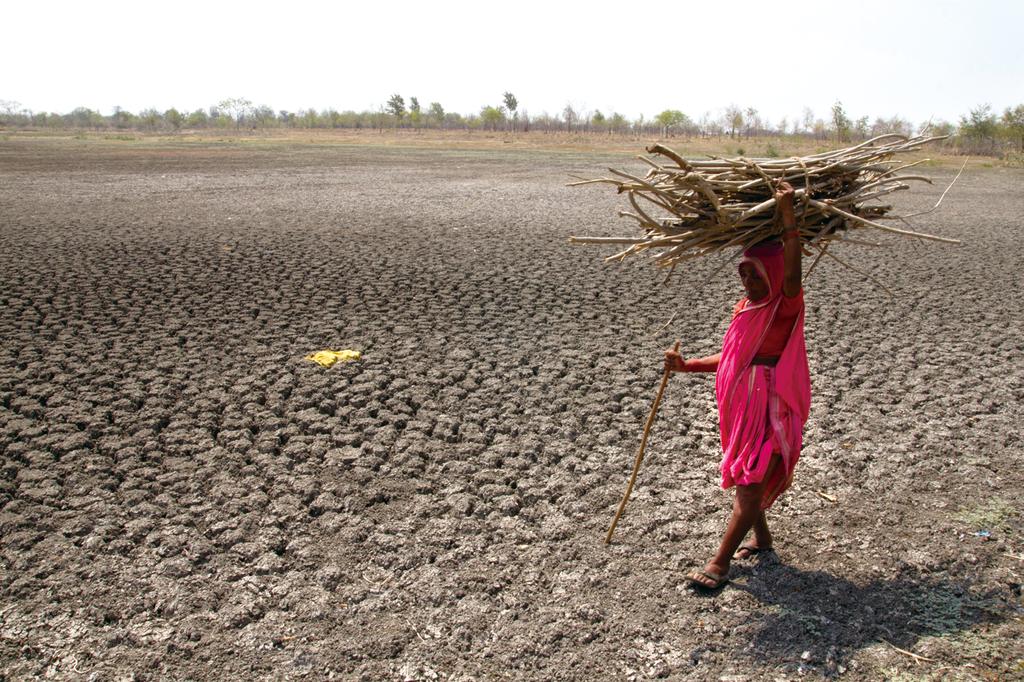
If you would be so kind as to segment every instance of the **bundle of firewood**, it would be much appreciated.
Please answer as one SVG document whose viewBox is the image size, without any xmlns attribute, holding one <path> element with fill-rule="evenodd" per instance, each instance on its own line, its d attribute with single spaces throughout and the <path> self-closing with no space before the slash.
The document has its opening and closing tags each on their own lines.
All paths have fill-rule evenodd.
<svg viewBox="0 0 1024 682">
<path fill-rule="evenodd" d="M 856 228 L 869 228 L 897 235 L 955 243 L 959 241 L 894 227 L 878 221 L 910 217 L 888 215 L 893 207 L 879 202 L 882 197 L 908 188 L 911 181 L 932 182 L 928 177 L 900 173 L 924 161 L 903 164 L 893 159 L 896 154 L 913 150 L 941 137 L 883 135 L 849 148 L 798 158 L 776 159 L 717 158 L 689 161 L 665 146 L 655 145 L 646 150 L 668 161 L 639 157 L 651 167 L 644 178 L 611 168 L 612 177 L 582 180 L 571 185 L 609 183 L 626 195 L 633 210 L 619 213 L 636 220 L 645 233 L 638 237 L 570 237 L 572 243 L 629 245 L 605 260 L 618 260 L 651 249 L 656 265 L 672 267 L 684 261 L 735 247 L 738 251 L 779 234 L 774 193 L 782 180 L 794 187 L 797 223 L 803 247 L 809 254 L 817 250 L 819 260 L 833 242 L 871 243 L 848 236 Z"/>
</svg>

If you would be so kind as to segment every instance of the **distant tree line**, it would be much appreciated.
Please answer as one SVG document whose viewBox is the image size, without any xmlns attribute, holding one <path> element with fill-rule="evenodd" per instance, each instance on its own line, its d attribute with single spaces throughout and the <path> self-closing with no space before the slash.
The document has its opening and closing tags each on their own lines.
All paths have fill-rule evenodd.
<svg viewBox="0 0 1024 682">
<path fill-rule="evenodd" d="M 529 114 L 511 92 L 504 92 L 499 102 L 482 106 L 478 112 L 466 114 L 448 111 L 436 100 L 423 107 L 417 96 L 406 97 L 396 93 L 376 109 L 363 111 L 326 109 L 278 110 L 240 98 L 228 98 L 209 108 L 190 111 L 147 109 L 134 114 L 118 107 L 108 116 L 82 106 L 67 114 L 29 111 L 16 102 L 0 100 L 0 127 L 13 128 L 112 130 L 131 130 L 154 132 L 213 129 L 232 130 L 296 129 L 439 130 L 530 132 L 673 138 L 724 138 L 739 139 L 792 136 L 837 143 L 855 142 L 886 133 L 912 134 L 916 132 L 951 136 L 944 146 L 951 152 L 999 156 L 1024 154 L 1024 103 L 997 113 L 987 104 L 973 108 L 956 123 L 939 120 L 915 124 L 896 115 L 889 118 L 851 117 L 840 102 L 835 102 L 827 116 L 821 117 L 805 107 L 801 116 L 770 121 L 754 108 L 730 104 L 716 113 L 706 112 L 695 118 L 677 109 L 667 109 L 648 119 L 644 116 L 631 120 L 617 111 L 585 110 L 568 104 L 558 113 Z"/>
</svg>

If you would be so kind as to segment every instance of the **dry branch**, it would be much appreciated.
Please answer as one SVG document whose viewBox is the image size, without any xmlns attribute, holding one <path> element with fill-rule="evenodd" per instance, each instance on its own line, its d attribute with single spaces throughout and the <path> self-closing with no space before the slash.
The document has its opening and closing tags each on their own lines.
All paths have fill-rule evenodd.
<svg viewBox="0 0 1024 682">
<path fill-rule="evenodd" d="M 893 234 L 956 244 L 960 241 L 883 225 L 880 220 L 900 218 L 886 215 L 892 207 L 876 203 L 881 197 L 909 188 L 908 181 L 932 182 L 926 176 L 898 174 L 920 162 L 905 164 L 892 160 L 896 154 L 913 150 L 942 137 L 883 135 L 851 147 L 799 158 L 750 160 L 745 158 L 690 160 L 659 144 L 646 148 L 655 158 L 641 157 L 651 167 L 643 178 L 617 169 L 608 169 L 612 177 L 580 180 L 571 186 L 599 183 L 611 184 L 626 195 L 632 210 L 619 212 L 637 221 L 644 234 L 631 237 L 570 237 L 570 242 L 580 244 L 622 244 L 628 247 L 605 260 L 619 260 L 651 249 L 656 266 L 672 267 L 684 261 L 735 247 L 741 249 L 777 236 L 782 231 L 774 219 L 775 209 L 774 188 L 784 180 L 796 188 L 796 214 L 803 243 L 814 246 L 823 254 L 832 240 L 859 243 L 854 239 L 844 239 L 846 232 L 853 229 L 874 229 Z M 657 155 L 668 160 L 658 164 Z"/>
</svg>

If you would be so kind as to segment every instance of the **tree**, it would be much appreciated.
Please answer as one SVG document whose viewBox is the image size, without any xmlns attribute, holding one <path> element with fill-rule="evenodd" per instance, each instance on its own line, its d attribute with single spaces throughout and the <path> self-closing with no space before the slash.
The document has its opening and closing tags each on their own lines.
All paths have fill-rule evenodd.
<svg viewBox="0 0 1024 682">
<path fill-rule="evenodd" d="M 503 101 L 505 109 L 512 114 L 512 132 L 515 133 L 516 127 L 518 102 L 515 96 L 510 91 L 506 91 L 503 95 Z"/>
<path fill-rule="evenodd" d="M 859 138 L 866 138 L 869 133 L 869 116 L 861 116 L 853 125 L 854 131 Z"/>
<path fill-rule="evenodd" d="M 910 122 L 902 118 L 898 115 L 893 115 L 887 122 L 888 127 L 891 132 L 909 137 L 913 133 L 913 128 Z"/>
<path fill-rule="evenodd" d="M 205 110 L 198 109 L 188 114 L 184 123 L 187 128 L 205 128 L 209 122 L 209 118 Z"/>
<path fill-rule="evenodd" d="M 689 124 L 689 119 L 682 111 L 667 109 L 658 114 L 654 119 L 662 129 L 662 135 L 667 137 L 671 131 L 683 129 Z"/>
<path fill-rule="evenodd" d="M 701 114 L 698 125 L 701 137 L 710 137 L 712 125 L 712 120 L 710 112 L 706 111 Z"/>
<path fill-rule="evenodd" d="M 851 124 L 850 120 L 847 116 L 841 102 L 837 100 L 833 105 L 831 110 L 832 114 L 832 124 L 836 134 L 838 142 L 848 142 L 850 138 L 850 130 Z"/>
<path fill-rule="evenodd" d="M 996 128 L 996 124 L 995 117 L 991 110 L 991 105 L 986 103 L 971 110 L 968 117 L 961 117 L 961 132 L 968 135 L 986 138 L 990 138 L 994 136 Z"/>
<path fill-rule="evenodd" d="M 662 137 L 668 137 L 668 127 L 673 123 L 673 110 L 666 109 L 657 114 L 654 119 L 661 129 L 661 133 Z"/>
<path fill-rule="evenodd" d="M 249 113 L 252 106 L 252 102 L 243 98 L 228 98 L 221 101 L 217 106 L 218 109 L 229 117 L 234 120 L 236 127 L 239 127 Z"/>
<path fill-rule="evenodd" d="M 386 110 L 395 118 L 396 122 L 400 124 L 406 110 L 404 98 L 399 94 L 396 93 L 391 96 L 386 105 Z"/>
<path fill-rule="evenodd" d="M 254 121 L 259 127 L 263 128 L 275 126 L 277 122 L 272 108 L 266 105 L 262 105 L 255 108 L 251 111 L 251 116 Z"/>
<path fill-rule="evenodd" d="M 467 122 L 463 116 L 456 112 L 447 112 L 444 116 L 445 126 L 448 128 L 467 128 Z"/>
<path fill-rule="evenodd" d="M 816 119 L 814 112 L 810 107 L 804 107 L 802 114 L 802 122 L 803 130 L 807 133 L 813 132 Z"/>
<path fill-rule="evenodd" d="M 19 102 L 11 100 L 0 100 L 0 124 L 10 125 L 19 120 L 23 121 L 31 118 L 30 113 L 24 110 Z"/>
<path fill-rule="evenodd" d="M 960 124 L 960 134 L 972 149 L 987 152 L 992 152 L 995 145 L 995 137 L 998 129 L 996 117 L 991 110 L 991 105 L 986 103 L 971 110 L 967 117 L 961 117 Z"/>
<path fill-rule="evenodd" d="M 625 131 L 628 125 L 628 122 L 624 115 L 615 111 L 608 120 L 609 130 L 617 133 L 621 133 Z"/>
<path fill-rule="evenodd" d="M 437 102 L 432 102 L 429 106 L 427 115 L 430 120 L 433 121 L 436 126 L 443 127 L 445 120 L 445 112 L 441 104 Z"/>
<path fill-rule="evenodd" d="M 814 119 L 811 129 L 815 138 L 819 140 L 826 140 L 828 129 L 825 121 L 819 117 Z"/>
<path fill-rule="evenodd" d="M 565 122 L 567 128 L 567 132 L 571 132 L 573 125 L 578 121 L 578 114 L 571 104 L 567 103 L 562 113 L 564 122 Z"/>
<path fill-rule="evenodd" d="M 480 117 L 485 129 L 497 130 L 498 126 L 505 120 L 505 114 L 501 108 L 490 106 L 486 106 L 481 109 Z"/>
<path fill-rule="evenodd" d="M 410 97 L 409 109 L 410 111 L 410 120 L 415 130 L 418 129 L 422 119 L 421 111 L 421 107 L 417 97 Z"/>
<path fill-rule="evenodd" d="M 945 136 L 949 136 L 955 133 L 955 127 L 951 122 L 940 119 L 938 120 L 930 120 L 921 124 L 919 128 L 919 134 L 924 135 Z"/>
<path fill-rule="evenodd" d="M 298 125 L 303 128 L 316 128 L 322 126 L 322 118 L 315 109 L 309 108 L 298 113 L 296 121 Z"/>
<path fill-rule="evenodd" d="M 208 115 L 211 123 L 216 127 L 221 128 L 226 128 L 231 124 L 232 120 L 230 116 L 224 112 L 217 106 L 211 106 L 208 111 Z"/>
<path fill-rule="evenodd" d="M 85 107 L 79 107 L 74 110 L 67 117 L 73 126 L 81 128 L 86 128 L 91 127 L 98 128 L 104 125 L 104 121 L 102 116 L 97 112 Z"/>
<path fill-rule="evenodd" d="M 374 113 L 373 111 L 372 118 L 374 122 L 374 127 L 379 130 L 382 135 L 388 116 L 385 110 L 384 106 L 380 105 Z"/>
<path fill-rule="evenodd" d="M 735 139 L 737 130 L 742 128 L 744 121 L 742 109 L 734 104 L 730 104 L 725 108 L 723 118 L 723 125 L 730 129 L 730 137 Z"/>
<path fill-rule="evenodd" d="M 183 118 L 182 114 L 172 107 L 163 113 L 163 119 L 170 125 L 172 129 L 176 131 L 180 129 L 183 122 Z"/>
<path fill-rule="evenodd" d="M 150 108 L 140 112 L 139 117 L 141 122 L 144 127 L 150 130 L 155 130 L 160 126 L 161 120 L 161 114 L 154 108 Z"/>
<path fill-rule="evenodd" d="M 1012 109 L 1007 107 L 1002 115 L 1001 122 L 1006 135 L 1010 139 L 1016 141 L 1019 146 L 1020 152 L 1024 153 L 1024 104 L 1020 104 Z"/>
<path fill-rule="evenodd" d="M 753 107 L 748 107 L 745 112 L 746 132 L 746 137 L 757 136 L 760 131 L 761 126 L 761 122 L 758 111 Z"/>
<path fill-rule="evenodd" d="M 136 119 L 135 115 L 122 109 L 120 106 L 115 106 L 111 117 L 114 127 L 118 129 L 124 129 L 132 127 L 135 123 Z"/>
</svg>

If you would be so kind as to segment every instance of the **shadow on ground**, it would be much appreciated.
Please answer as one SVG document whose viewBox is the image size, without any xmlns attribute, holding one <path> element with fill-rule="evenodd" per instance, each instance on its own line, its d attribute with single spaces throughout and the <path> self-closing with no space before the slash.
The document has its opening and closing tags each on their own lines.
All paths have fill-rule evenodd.
<svg viewBox="0 0 1024 682">
<path fill-rule="evenodd" d="M 760 662 L 798 669 L 814 667 L 829 677 L 841 673 L 858 651 L 883 642 L 911 653 L 923 638 L 956 635 L 980 624 L 997 624 L 1010 617 L 1010 607 L 993 593 L 973 590 L 968 582 L 938 577 L 944 570 L 923 573 L 915 569 L 904 570 L 893 576 L 859 584 L 823 571 L 807 571 L 767 559 L 738 573 L 732 588 L 742 590 L 768 606 L 769 615 L 752 626 L 745 655 L 756 657 Z"/>
</svg>

